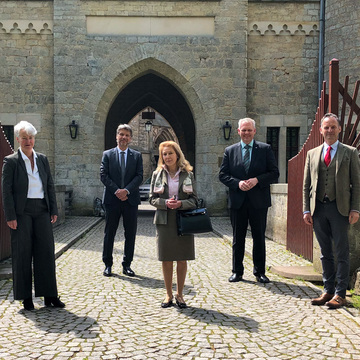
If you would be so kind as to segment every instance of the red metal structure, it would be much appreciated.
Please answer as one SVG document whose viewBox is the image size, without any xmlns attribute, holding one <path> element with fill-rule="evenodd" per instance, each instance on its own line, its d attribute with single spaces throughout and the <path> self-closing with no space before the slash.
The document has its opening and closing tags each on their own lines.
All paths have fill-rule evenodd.
<svg viewBox="0 0 360 360">
<path fill-rule="evenodd" d="M 8 226 L 7 226 L 3 210 L 1 205 L 0 214 L 0 260 L 10 257 L 11 252 L 10 231 Z M 0 123 L 0 154 L 1 168 L 3 161 L 4 157 L 14 152 L 4 133 Z M 2 205 L 2 200 L 1 183 L 0 184 L 0 203 Z"/>
<path fill-rule="evenodd" d="M 360 131 L 357 135 L 360 119 L 360 109 L 356 102 L 360 84 L 360 80 L 356 81 L 353 96 L 348 93 L 349 76 L 345 78 L 344 87 L 339 83 L 339 62 L 336 58 L 330 61 L 329 74 L 329 93 L 326 92 L 326 83 L 324 80 L 321 96 L 313 124 L 309 135 L 300 152 L 288 162 L 288 195 L 287 218 L 287 249 L 309 260 L 313 261 L 313 228 L 304 224 L 302 216 L 302 190 L 303 174 L 307 151 L 323 143 L 323 139 L 319 131 L 321 119 L 325 113 L 330 112 L 338 115 L 341 125 L 342 131 L 339 136 L 339 140 L 346 144 L 353 146 L 360 150 Z"/>
</svg>

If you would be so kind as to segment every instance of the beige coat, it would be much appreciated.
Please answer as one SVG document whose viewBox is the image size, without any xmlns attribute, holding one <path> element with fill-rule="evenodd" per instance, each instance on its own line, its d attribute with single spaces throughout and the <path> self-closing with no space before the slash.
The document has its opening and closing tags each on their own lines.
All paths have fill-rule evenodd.
<svg viewBox="0 0 360 360">
<path fill-rule="evenodd" d="M 335 187 L 336 187 L 336 202 L 338 210 L 343 216 L 348 216 L 351 209 L 352 210 L 360 211 L 360 163 L 358 149 L 341 143 L 340 142 L 334 159 L 336 162 Z M 309 211 L 313 215 L 316 203 L 316 194 L 318 182 L 318 174 L 323 146 L 322 145 L 308 151 L 304 170 L 303 193 L 303 211 Z"/>
<path fill-rule="evenodd" d="M 151 205 L 157 208 L 154 219 L 154 224 L 167 224 L 167 210 L 166 201 L 169 197 L 167 179 L 167 172 L 164 170 L 160 170 L 161 173 L 160 176 L 161 181 L 164 186 L 164 191 L 162 194 L 154 193 L 154 189 L 155 181 L 160 171 L 154 171 L 152 176 L 149 201 Z M 194 177 L 192 172 L 181 171 L 179 175 L 179 183 L 178 200 L 181 200 L 182 202 L 181 210 L 194 209 L 197 205 L 197 198 L 195 182 Z M 193 193 L 187 193 L 183 191 L 183 185 L 184 181 L 188 178 L 189 175 L 192 183 Z"/>
</svg>

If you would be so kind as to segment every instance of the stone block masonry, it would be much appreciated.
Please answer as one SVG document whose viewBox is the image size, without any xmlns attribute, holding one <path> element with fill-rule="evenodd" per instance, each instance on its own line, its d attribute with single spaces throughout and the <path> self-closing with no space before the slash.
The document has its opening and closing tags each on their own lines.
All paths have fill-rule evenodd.
<svg viewBox="0 0 360 360">
<path fill-rule="evenodd" d="M 203 1 L 85 1 L 79 0 L 23 1 L 8 0 L 0 2 L 0 120 L 3 125 L 12 125 L 21 120 L 29 120 L 39 129 L 35 150 L 45 153 L 49 157 L 57 185 L 71 186 L 74 190 L 74 214 L 91 214 L 93 197 L 101 197 L 102 185 L 99 180 L 99 166 L 105 142 L 105 132 L 109 110 L 119 94 L 136 79 L 150 72 L 164 79 L 176 89 L 190 109 L 195 135 L 194 148 L 188 150 L 194 155 L 196 176 L 199 189 L 207 189 L 204 198 L 213 216 L 226 213 L 226 190 L 217 179 L 219 163 L 225 147 L 239 140 L 236 130 L 238 118 L 252 116 L 257 122 L 257 140 L 266 141 L 267 128 L 279 126 L 280 130 L 279 153 L 280 182 L 286 182 L 286 127 L 299 127 L 299 146 L 305 141 L 317 107 L 317 80 L 319 13 L 319 1 L 279 1 L 241 0 Z M 350 75 L 350 85 L 354 83 L 360 67 L 358 54 L 359 10 L 352 0 L 341 1 L 327 0 L 325 63 L 332 57 L 340 58 L 341 80 L 345 73 Z M 104 19 L 106 16 L 115 19 L 117 24 L 123 19 L 156 19 L 160 21 L 173 18 L 177 21 L 196 19 L 211 20 L 214 28 L 206 34 L 171 34 L 166 27 L 156 34 L 146 33 L 135 34 L 122 27 L 124 32 L 116 36 L 107 30 L 102 34 L 94 34 L 88 31 L 87 19 Z M 73 119 L 79 124 L 79 137 L 74 140 L 70 139 L 68 126 Z M 222 127 L 226 120 L 233 126 L 230 141 L 223 140 Z M 175 135 L 182 141 L 190 135 L 184 131 Z"/>
</svg>

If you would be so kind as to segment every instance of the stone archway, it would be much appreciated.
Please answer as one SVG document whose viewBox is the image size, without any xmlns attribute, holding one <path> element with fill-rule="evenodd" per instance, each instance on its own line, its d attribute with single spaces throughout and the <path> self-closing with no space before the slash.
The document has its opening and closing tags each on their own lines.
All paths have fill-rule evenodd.
<svg viewBox="0 0 360 360">
<path fill-rule="evenodd" d="M 110 138 L 113 143 L 110 147 L 115 145 L 116 126 L 107 136 L 107 121 L 110 109 L 120 94 L 137 79 L 149 74 L 155 75 L 166 82 L 162 82 L 177 91 L 177 95 L 184 101 L 191 115 L 192 123 L 190 128 L 185 127 L 182 119 L 174 112 L 171 125 L 184 151 L 187 158 L 194 167 L 195 160 L 198 166 L 194 169 L 195 174 L 203 169 L 202 165 L 204 158 L 201 151 L 196 151 L 196 159 L 195 158 L 195 145 L 201 148 L 206 138 L 199 135 L 199 130 L 206 122 L 207 117 L 214 118 L 215 108 L 209 107 L 205 118 L 204 108 L 199 96 L 199 89 L 201 89 L 201 95 L 206 99 L 212 98 L 207 88 L 200 79 L 188 78 L 179 70 L 160 60 L 150 57 L 124 66 L 124 63 L 114 62 L 103 71 L 101 76 L 88 94 L 83 110 L 79 116 L 83 125 L 80 132 L 87 142 L 72 143 L 80 148 L 75 151 L 82 154 L 82 163 L 92 165 L 78 167 L 76 179 L 82 179 L 72 186 L 77 195 L 78 202 L 83 208 L 92 209 L 92 203 L 94 194 L 100 198 L 103 191 L 103 186 L 98 179 L 99 166 L 105 146 L 105 136 Z M 66 174 L 67 168 L 65 163 L 58 162 L 56 172 Z M 129 108 L 125 122 L 129 121 L 136 114 L 136 110 Z M 206 176 L 200 176 L 198 182 L 200 184 L 207 181 Z M 145 106 L 136 106 L 140 111 L 149 105 L 147 101 Z M 189 146 L 188 136 L 193 136 L 193 140 Z M 86 187 L 81 185 L 87 181 L 92 184 Z M 167 116 L 164 102 L 162 112 Z M 154 109 L 160 113 L 159 107 L 155 104 Z"/>
<path fill-rule="evenodd" d="M 172 135 L 168 129 L 162 129 L 156 136 L 156 137 L 154 140 L 154 148 L 158 148 L 161 142 L 172 140 L 173 140 Z"/>
<path fill-rule="evenodd" d="M 116 128 L 121 123 L 127 123 L 140 111 L 147 106 L 154 108 L 158 112 L 167 120 L 175 132 L 185 156 L 189 160 L 191 164 L 195 165 L 195 127 L 193 115 L 183 95 L 168 81 L 154 72 L 149 72 L 135 79 L 122 89 L 113 102 L 109 110 L 106 121 L 105 130 L 105 149 L 111 148 L 116 146 L 115 139 Z"/>
</svg>

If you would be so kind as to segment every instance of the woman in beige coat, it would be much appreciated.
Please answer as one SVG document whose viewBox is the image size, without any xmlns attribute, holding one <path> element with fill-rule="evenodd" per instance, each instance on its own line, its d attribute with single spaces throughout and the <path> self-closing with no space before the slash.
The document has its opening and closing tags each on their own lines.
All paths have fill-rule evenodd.
<svg viewBox="0 0 360 360">
<path fill-rule="evenodd" d="M 160 305 L 164 308 L 172 306 L 173 302 L 172 284 L 173 270 L 173 262 L 177 261 L 177 292 L 175 296 L 175 301 L 179 308 L 186 308 L 186 304 L 183 297 L 183 291 L 187 270 L 187 260 L 195 260 L 194 239 L 194 235 L 178 236 L 176 216 L 177 209 L 182 210 L 192 209 L 196 208 L 197 202 L 197 198 L 193 173 L 191 172 L 192 167 L 186 159 L 179 145 L 172 141 L 165 141 L 160 144 L 159 149 L 159 158 L 158 165 L 152 176 L 149 202 L 157 209 L 155 215 L 154 221 L 157 231 L 158 258 L 162 263 L 163 274 L 166 291 L 166 296 L 164 302 Z"/>
</svg>

